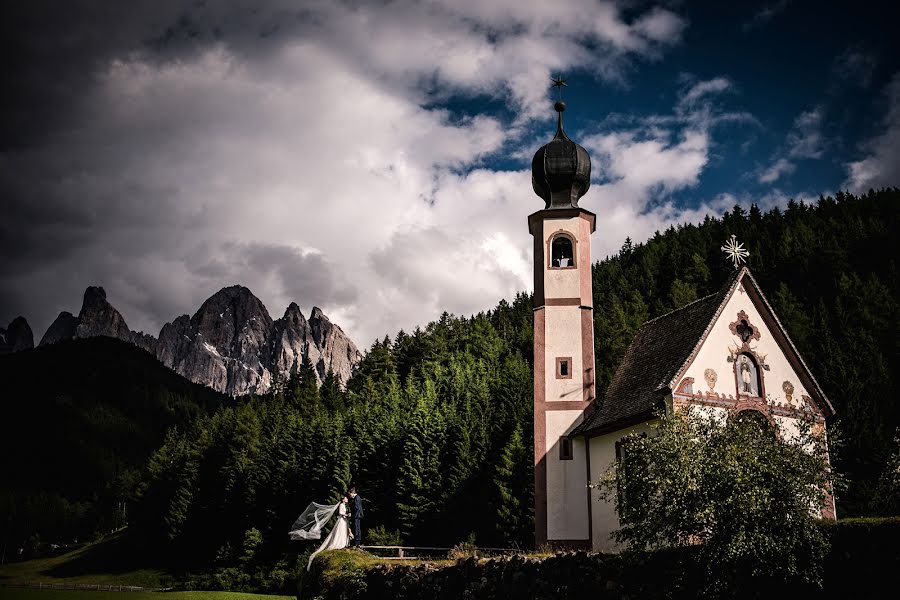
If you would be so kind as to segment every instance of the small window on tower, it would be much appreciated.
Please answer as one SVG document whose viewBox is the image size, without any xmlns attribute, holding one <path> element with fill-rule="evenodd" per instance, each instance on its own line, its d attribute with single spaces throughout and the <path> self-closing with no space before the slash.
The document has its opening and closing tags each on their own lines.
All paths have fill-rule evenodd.
<svg viewBox="0 0 900 600">
<path fill-rule="evenodd" d="M 572 361 L 571 357 L 558 357 L 556 360 L 557 365 L 556 372 L 556 379 L 568 379 L 572 378 Z"/>
<path fill-rule="evenodd" d="M 573 452 L 572 439 L 564 436 L 560 438 L 560 444 L 559 442 L 560 452 L 560 460 L 573 460 Z"/>
<path fill-rule="evenodd" d="M 553 239 L 551 243 L 551 267 L 558 268 L 575 268 L 574 257 L 573 243 L 571 238 L 564 234 L 557 234 Z"/>
</svg>

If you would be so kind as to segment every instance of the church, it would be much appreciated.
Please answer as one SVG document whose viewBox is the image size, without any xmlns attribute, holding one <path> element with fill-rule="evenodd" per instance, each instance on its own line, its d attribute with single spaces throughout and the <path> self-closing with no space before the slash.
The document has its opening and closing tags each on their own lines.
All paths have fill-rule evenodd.
<svg viewBox="0 0 900 600">
<path fill-rule="evenodd" d="M 643 324 L 638 330 L 602 399 L 595 396 L 594 311 L 604 309 L 592 305 L 591 235 L 595 231 L 597 215 L 577 205 L 590 186 L 591 163 L 588 152 L 565 134 L 562 117 L 566 103 L 557 101 L 558 125 L 554 138 L 538 150 L 532 162 L 533 191 L 545 201 L 545 208 L 528 216 L 528 223 L 534 242 L 534 412 L 535 546 L 615 552 L 618 548 L 609 535 L 620 527 L 614 506 L 589 487 L 617 458 L 620 440 L 632 433 L 650 432 L 656 414 L 685 406 L 701 406 L 726 418 L 751 415 L 790 432 L 800 418 L 810 419 L 823 430 L 834 409 L 800 356 L 749 269 L 735 261 L 735 271 L 720 291 Z M 822 517 L 834 518 L 834 498 L 829 498 Z"/>
</svg>

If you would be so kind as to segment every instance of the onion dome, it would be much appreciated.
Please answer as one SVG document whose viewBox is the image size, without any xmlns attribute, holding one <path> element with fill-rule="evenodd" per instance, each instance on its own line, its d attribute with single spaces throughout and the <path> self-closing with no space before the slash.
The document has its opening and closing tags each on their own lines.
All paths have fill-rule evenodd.
<svg viewBox="0 0 900 600">
<path fill-rule="evenodd" d="M 587 151 L 568 137 L 563 129 L 562 114 L 567 105 L 562 100 L 555 102 L 554 107 L 558 114 L 558 126 L 554 138 L 537 151 L 532 162 L 532 182 L 535 193 L 546 201 L 545 209 L 556 209 L 577 208 L 579 199 L 586 193 L 590 186 L 591 161 Z"/>
</svg>

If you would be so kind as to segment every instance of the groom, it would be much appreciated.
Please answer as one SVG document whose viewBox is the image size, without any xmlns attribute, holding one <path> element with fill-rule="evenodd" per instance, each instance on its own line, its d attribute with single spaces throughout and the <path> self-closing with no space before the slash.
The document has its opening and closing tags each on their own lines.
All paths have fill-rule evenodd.
<svg viewBox="0 0 900 600">
<path fill-rule="evenodd" d="M 356 492 L 355 487 L 351 487 L 348 493 L 352 507 L 353 531 L 354 538 L 352 544 L 355 548 L 361 546 L 361 520 L 364 515 L 361 497 Z"/>
</svg>

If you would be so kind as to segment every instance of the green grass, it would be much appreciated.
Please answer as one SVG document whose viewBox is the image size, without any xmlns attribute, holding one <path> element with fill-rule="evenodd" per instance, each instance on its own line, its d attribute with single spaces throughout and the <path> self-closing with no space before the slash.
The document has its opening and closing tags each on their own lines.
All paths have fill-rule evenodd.
<svg viewBox="0 0 900 600">
<path fill-rule="evenodd" d="M 133 541 L 118 533 L 100 542 L 86 545 L 76 550 L 59 556 L 0 565 L 0 586 L 36 583 L 69 583 L 112 585 L 126 585 L 146 587 L 167 587 L 172 585 L 174 579 L 166 570 L 149 565 L 135 550 Z"/>
<path fill-rule="evenodd" d="M 202 591 L 180 592 L 103 592 L 91 591 L 47 590 L 0 588 L 0 599 L 8 600 L 293 600 L 292 596 L 280 596 L 230 592 L 214 592 Z"/>
</svg>

